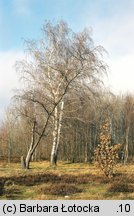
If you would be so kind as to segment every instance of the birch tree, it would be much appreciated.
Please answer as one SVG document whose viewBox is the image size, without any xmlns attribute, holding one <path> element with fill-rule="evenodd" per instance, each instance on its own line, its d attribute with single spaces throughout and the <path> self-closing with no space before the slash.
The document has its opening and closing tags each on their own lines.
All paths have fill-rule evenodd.
<svg viewBox="0 0 134 216">
<path fill-rule="evenodd" d="M 79 33 L 75 33 L 70 30 L 66 22 L 61 21 L 54 25 L 51 22 L 47 22 L 43 27 L 43 38 L 37 42 L 32 41 L 28 41 L 27 44 L 28 58 L 17 63 L 16 66 L 17 70 L 21 72 L 21 76 L 25 84 L 25 89 L 18 95 L 22 100 L 26 102 L 30 102 L 37 106 L 40 111 L 41 115 L 39 117 L 41 124 L 40 130 L 36 136 L 36 140 L 32 136 L 32 144 L 29 149 L 25 160 L 26 168 L 29 168 L 29 164 L 32 156 L 34 152 L 44 136 L 50 122 L 52 124 L 53 136 L 53 140 L 51 156 L 51 160 L 52 164 L 56 164 L 58 151 L 60 140 L 60 134 L 61 130 L 63 113 L 64 105 L 66 101 L 67 94 L 71 94 L 71 89 L 75 88 L 77 83 L 83 84 L 87 86 L 91 83 L 94 85 L 100 80 L 100 76 L 106 71 L 106 67 L 101 58 L 101 55 L 104 49 L 100 46 L 95 47 L 92 40 L 90 36 L 90 32 L 86 29 Z M 35 122 L 34 122 L 32 131 L 35 127 Z M 42 118 L 43 113 L 44 117 Z"/>
</svg>

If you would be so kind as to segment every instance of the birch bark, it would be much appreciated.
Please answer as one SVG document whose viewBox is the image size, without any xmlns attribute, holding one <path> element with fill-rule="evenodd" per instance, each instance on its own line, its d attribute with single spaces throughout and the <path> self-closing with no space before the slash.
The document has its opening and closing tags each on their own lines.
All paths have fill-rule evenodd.
<svg viewBox="0 0 134 216">
<path fill-rule="evenodd" d="M 54 125 L 53 138 L 53 142 L 51 154 L 51 163 L 52 165 L 56 165 L 57 164 L 58 154 L 59 146 L 60 142 L 60 138 L 62 123 L 63 113 L 64 105 L 64 101 L 62 100 L 58 107 L 56 107 L 54 114 Z M 59 116 L 58 117 L 58 113 L 59 111 Z M 58 109 L 59 107 L 59 110 Z"/>
<path fill-rule="evenodd" d="M 31 158 L 33 154 L 33 147 L 35 143 L 35 133 L 36 121 L 33 122 L 32 132 L 32 136 L 30 146 L 26 157 L 25 162 L 23 161 L 22 167 L 26 169 L 29 169 L 29 165 L 31 160 Z"/>
</svg>

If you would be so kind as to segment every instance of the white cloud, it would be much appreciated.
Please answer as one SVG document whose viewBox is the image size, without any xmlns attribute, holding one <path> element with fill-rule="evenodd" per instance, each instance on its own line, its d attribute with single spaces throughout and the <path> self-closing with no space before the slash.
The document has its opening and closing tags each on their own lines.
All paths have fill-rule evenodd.
<svg viewBox="0 0 134 216">
<path fill-rule="evenodd" d="M 20 52 L 13 52 L 9 51 L 11 52 L 0 52 L 0 117 L 1 117 L 3 113 L 5 108 L 10 101 L 10 99 L 13 95 L 13 91 L 12 90 L 20 86 L 19 85 L 17 74 L 14 67 L 15 61 L 23 58 L 24 55 Z"/>
<path fill-rule="evenodd" d="M 126 55 L 126 56 L 111 60 L 109 60 L 108 65 L 109 63 L 110 71 L 108 79 L 108 84 L 113 92 L 116 93 L 125 93 L 129 92 L 133 93 L 134 91 L 134 54 L 132 55 Z"/>
<path fill-rule="evenodd" d="M 95 21 L 94 26 L 94 36 L 96 41 L 97 41 L 106 48 L 107 51 L 111 54 L 117 56 L 129 54 L 131 52 L 133 52 L 134 48 L 133 37 L 134 39 L 134 21 L 133 23 L 134 18 L 134 14 L 124 14 L 126 15 L 115 16 L 108 19 L 102 20 L 101 21 L 97 20 Z"/>
<path fill-rule="evenodd" d="M 100 20 L 96 20 L 94 21 L 93 32 L 94 39 L 97 43 L 95 44 L 99 44 L 103 46 L 108 51 L 109 55 L 109 60 L 106 60 L 106 63 L 108 63 L 110 70 L 108 81 L 109 85 L 114 92 L 117 93 L 123 92 L 121 93 L 130 92 L 134 92 L 134 41 L 133 43 L 134 37 L 134 13 L 133 15 L 131 8 L 130 11 L 127 7 L 126 12 L 127 13 L 116 14 L 106 19 Z"/>
</svg>

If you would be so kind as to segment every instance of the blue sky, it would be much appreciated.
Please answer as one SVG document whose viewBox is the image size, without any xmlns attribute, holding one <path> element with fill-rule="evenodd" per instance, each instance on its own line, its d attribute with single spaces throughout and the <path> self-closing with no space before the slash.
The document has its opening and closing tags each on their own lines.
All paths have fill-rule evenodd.
<svg viewBox="0 0 134 216">
<path fill-rule="evenodd" d="M 130 0 L 68 0 L 0 0 L 0 27 L 1 31 L 0 38 L 0 50 L 5 51 L 17 49 L 23 49 L 23 43 L 24 39 L 30 38 L 37 38 L 41 35 L 40 32 L 42 25 L 46 19 L 55 20 L 59 19 L 63 19 L 68 22 L 71 28 L 75 31 L 80 30 L 86 26 L 92 27 L 94 29 L 100 22 L 104 22 L 108 19 L 111 23 L 111 19 L 123 17 L 128 13 L 134 13 L 134 1 Z M 102 33 L 106 32 L 107 36 L 109 29 L 111 33 L 111 25 L 109 25 L 107 29 L 102 29 L 102 32 L 99 32 L 100 36 L 93 34 L 99 40 Z M 117 23 L 112 23 L 115 25 Z"/>
<path fill-rule="evenodd" d="M 103 46 L 109 52 L 109 56 L 106 60 L 109 66 L 109 77 L 106 84 L 116 93 L 129 91 L 134 92 L 134 87 L 133 83 L 134 77 L 134 5 L 134 0 L 0 0 L 0 78 L 0 117 L 2 114 L 4 109 L 7 105 L 12 94 L 11 90 L 19 86 L 17 75 L 13 67 L 16 60 L 23 58 L 24 42 L 25 39 L 37 39 L 41 37 L 41 29 L 45 20 L 55 21 L 63 18 L 74 31 L 80 31 L 85 27 L 92 28 L 92 37 L 95 43 Z"/>
</svg>

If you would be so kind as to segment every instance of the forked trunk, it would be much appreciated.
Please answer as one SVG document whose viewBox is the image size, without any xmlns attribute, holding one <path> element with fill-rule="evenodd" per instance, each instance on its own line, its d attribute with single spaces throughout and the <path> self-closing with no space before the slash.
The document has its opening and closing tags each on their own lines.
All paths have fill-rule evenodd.
<svg viewBox="0 0 134 216">
<path fill-rule="evenodd" d="M 21 165 L 23 169 L 29 169 L 30 162 L 32 157 L 32 152 L 29 151 L 25 159 L 24 156 L 21 156 Z"/>
<path fill-rule="evenodd" d="M 35 142 L 35 131 L 36 121 L 33 122 L 32 132 L 32 136 L 30 145 L 25 161 L 23 155 L 21 158 L 22 168 L 27 169 L 29 169 L 30 162 L 34 151 L 33 149 Z"/>
</svg>

